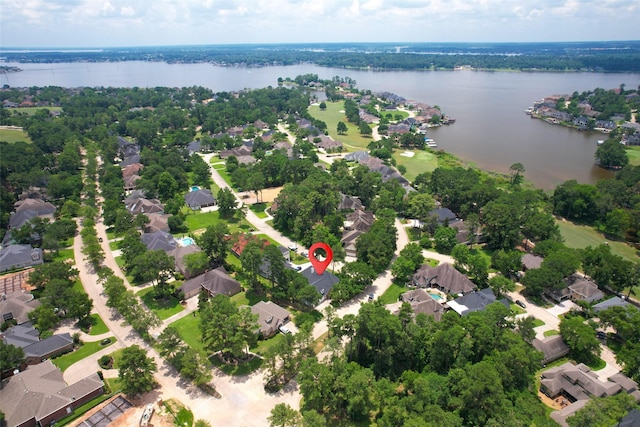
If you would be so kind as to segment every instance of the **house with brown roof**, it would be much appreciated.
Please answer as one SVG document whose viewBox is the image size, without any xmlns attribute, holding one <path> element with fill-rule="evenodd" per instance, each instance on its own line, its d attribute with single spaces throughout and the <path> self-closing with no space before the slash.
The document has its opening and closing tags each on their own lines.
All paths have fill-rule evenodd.
<svg viewBox="0 0 640 427">
<path fill-rule="evenodd" d="M 145 233 L 151 233 L 159 231 L 169 232 L 168 219 L 171 215 L 167 214 L 159 213 L 148 213 L 144 214 L 149 218 L 149 223 L 145 225 Z"/>
<path fill-rule="evenodd" d="M 185 259 L 185 256 L 201 252 L 203 251 L 195 244 L 190 244 L 192 245 L 182 246 L 178 245 L 176 248 L 167 252 L 168 255 L 174 258 L 176 270 L 180 272 L 184 277 L 188 279 L 193 277 L 193 273 L 187 267 Z"/>
<path fill-rule="evenodd" d="M 135 175 L 139 175 L 144 166 L 140 163 L 133 163 L 129 165 L 122 169 L 122 172 L 123 178 L 129 177 Z"/>
<path fill-rule="evenodd" d="M 95 372 L 77 382 L 68 386 L 64 380 L 62 372 L 49 361 L 37 365 L 30 366 L 25 370 L 9 378 L 0 390 L 0 409 L 5 415 L 5 421 L 8 426 L 33 427 L 38 426 L 42 427 L 52 425 L 56 421 L 70 414 L 77 408 L 104 393 L 103 383 Z"/>
<path fill-rule="evenodd" d="M 595 283 L 578 274 L 574 274 L 565 279 L 573 301 L 584 300 L 582 301 L 592 302 L 600 300 L 604 298 L 604 294 Z"/>
<path fill-rule="evenodd" d="M 278 331 L 280 327 L 286 324 L 290 319 L 290 313 L 285 309 L 270 301 L 260 301 L 251 307 L 251 312 L 258 315 L 258 322 L 260 330 L 259 331 L 263 338 L 268 338 L 274 335 Z"/>
<path fill-rule="evenodd" d="M 442 263 L 436 267 L 432 267 L 427 264 L 422 265 L 413 276 L 411 281 L 414 286 L 425 288 L 431 287 L 436 288 L 448 294 L 466 294 L 474 291 L 477 287 L 467 276 L 457 270 L 450 263 Z"/>
<path fill-rule="evenodd" d="M 219 155 L 221 159 L 225 159 L 229 157 L 234 156 L 237 158 L 244 156 L 251 155 L 252 151 L 252 148 L 246 145 L 241 145 L 240 147 L 236 147 L 232 149 L 228 150 L 221 150 Z"/>
<path fill-rule="evenodd" d="M 543 353 L 544 356 L 542 361 L 543 365 L 549 363 L 567 355 L 570 351 L 570 349 L 564 341 L 561 335 L 553 335 L 542 340 L 535 338 L 532 342 L 533 347 L 537 350 Z"/>
<path fill-rule="evenodd" d="M 132 199 L 125 199 L 125 207 L 131 214 L 135 216 L 141 213 L 164 213 L 164 206 L 159 200 L 155 199 L 149 199 L 142 197 Z"/>
<path fill-rule="evenodd" d="M 358 197 L 346 195 L 342 193 L 340 193 L 341 200 L 338 206 L 338 210 L 352 210 L 350 211 L 359 210 L 363 210 L 364 206 Z"/>
<path fill-rule="evenodd" d="M 241 291 L 241 284 L 229 276 L 223 267 L 219 267 L 213 270 L 210 270 L 202 274 L 184 282 L 180 289 L 185 295 L 185 300 L 199 294 L 203 289 L 212 297 L 216 295 L 221 294 L 229 296 L 233 296 Z"/>
<path fill-rule="evenodd" d="M 434 317 L 435 321 L 440 321 L 441 318 L 445 311 L 445 307 L 437 301 L 423 289 L 415 289 L 401 294 L 399 301 L 409 303 L 415 315 L 424 314 Z"/>
<path fill-rule="evenodd" d="M 264 247 L 270 243 L 268 241 L 260 238 L 255 235 L 246 233 L 238 233 L 230 236 L 229 238 L 231 245 L 230 249 L 233 254 L 240 257 L 246 246 L 249 242 L 255 241 L 260 243 Z"/>
<path fill-rule="evenodd" d="M 636 401 L 640 401 L 640 392 L 635 382 L 621 374 L 616 374 L 610 377 L 608 381 L 601 381 L 598 377 L 590 368 L 583 364 L 573 365 L 570 361 L 560 366 L 549 369 L 541 373 L 540 391 L 552 399 L 561 398 L 569 404 L 562 409 L 551 413 L 551 418 L 563 426 L 567 426 L 566 419 L 584 406 L 594 397 L 605 397 L 623 393 L 630 394 Z"/>
</svg>

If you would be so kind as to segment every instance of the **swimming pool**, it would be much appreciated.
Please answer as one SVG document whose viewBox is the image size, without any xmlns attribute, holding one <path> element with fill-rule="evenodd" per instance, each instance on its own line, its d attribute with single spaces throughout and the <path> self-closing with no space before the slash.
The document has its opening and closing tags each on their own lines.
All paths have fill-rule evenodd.
<svg viewBox="0 0 640 427">
<path fill-rule="evenodd" d="M 192 193 L 194 191 L 200 190 L 200 187 L 198 186 L 192 186 L 191 189 Z"/>
<path fill-rule="evenodd" d="M 434 293 L 429 293 L 430 297 L 431 295 L 433 299 L 437 301 L 441 300 L 443 298 L 439 295 Z"/>
<path fill-rule="evenodd" d="M 185 247 L 186 246 L 192 245 L 196 242 L 190 237 L 184 237 L 178 240 L 178 241 L 180 245 L 181 246 Z"/>
</svg>

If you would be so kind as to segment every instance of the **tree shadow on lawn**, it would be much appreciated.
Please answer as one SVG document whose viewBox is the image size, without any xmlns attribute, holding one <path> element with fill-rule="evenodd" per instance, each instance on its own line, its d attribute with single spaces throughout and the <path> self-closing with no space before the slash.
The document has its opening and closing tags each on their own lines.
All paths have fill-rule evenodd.
<svg viewBox="0 0 640 427">
<path fill-rule="evenodd" d="M 231 382 L 236 383 L 243 383 L 247 382 L 251 374 L 259 370 L 263 363 L 263 359 L 257 355 L 253 355 L 247 361 L 237 362 L 233 365 L 224 363 L 219 357 L 219 353 L 215 353 L 208 358 L 214 367 L 218 368 L 215 375 L 226 375 L 230 377 Z"/>
</svg>

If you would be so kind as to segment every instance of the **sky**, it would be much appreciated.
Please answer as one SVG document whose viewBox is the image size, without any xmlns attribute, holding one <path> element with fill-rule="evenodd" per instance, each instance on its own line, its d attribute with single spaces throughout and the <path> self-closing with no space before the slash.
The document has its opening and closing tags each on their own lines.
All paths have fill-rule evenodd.
<svg viewBox="0 0 640 427">
<path fill-rule="evenodd" d="M 0 0 L 0 47 L 102 47 L 269 43 L 384 42 L 518 42 L 640 40 L 640 1 L 636 0 Z"/>
</svg>

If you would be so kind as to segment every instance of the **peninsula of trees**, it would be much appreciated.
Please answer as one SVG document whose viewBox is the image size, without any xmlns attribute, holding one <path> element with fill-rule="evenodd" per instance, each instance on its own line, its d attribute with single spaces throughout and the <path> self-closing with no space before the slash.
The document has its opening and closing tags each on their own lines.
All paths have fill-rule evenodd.
<svg viewBox="0 0 640 427">
<path fill-rule="evenodd" d="M 359 69 L 398 70 L 452 70 L 458 67 L 487 70 L 556 71 L 621 72 L 640 72 L 640 41 L 621 41 L 617 42 L 498 43 L 403 43 L 401 49 L 392 43 L 280 44 L 258 45 L 215 45 L 163 47 L 109 48 L 86 50 L 70 50 L 58 49 L 50 51 L 27 52 L 7 50 L 2 54 L 9 62 L 39 62 L 46 63 L 82 61 L 101 62 L 141 60 L 180 63 L 206 62 L 223 66 L 254 66 L 287 65 L 302 63 L 314 63 L 321 66 Z"/>
</svg>

